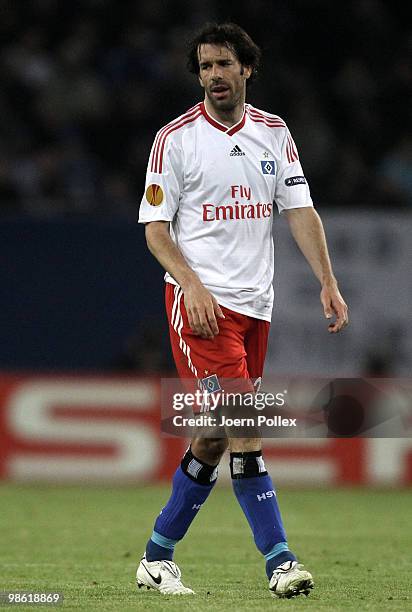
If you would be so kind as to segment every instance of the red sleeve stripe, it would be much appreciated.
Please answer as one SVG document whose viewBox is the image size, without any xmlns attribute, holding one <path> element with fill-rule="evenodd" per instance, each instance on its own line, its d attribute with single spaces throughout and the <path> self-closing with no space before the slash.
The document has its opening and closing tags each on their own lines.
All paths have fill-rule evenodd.
<svg viewBox="0 0 412 612">
<path fill-rule="evenodd" d="M 155 173 L 161 174 L 163 170 L 163 160 L 164 150 L 167 138 L 173 131 L 179 129 L 185 125 L 194 121 L 203 114 L 199 111 L 197 114 L 187 117 L 179 123 L 169 128 L 164 132 L 159 140 L 156 155 L 154 170 Z"/>
<path fill-rule="evenodd" d="M 162 143 L 163 136 L 168 133 L 171 128 L 178 125 L 187 118 L 192 116 L 197 113 L 200 108 L 200 103 L 191 108 L 183 115 L 169 123 L 160 130 L 157 135 L 155 139 L 152 151 L 150 163 L 150 168 L 151 172 L 157 172 L 156 168 L 158 168 L 159 164 L 159 158 L 160 150 Z"/>
<path fill-rule="evenodd" d="M 250 105 L 247 105 L 247 109 L 250 113 L 264 117 L 271 120 L 283 121 L 279 116 L 273 115 L 272 115 L 261 110 L 255 108 Z"/>
<path fill-rule="evenodd" d="M 266 119 L 262 118 L 257 118 L 250 115 L 249 114 L 250 119 L 254 122 L 258 123 L 262 123 L 271 128 L 278 127 L 284 128 L 286 126 L 282 123 L 269 123 Z"/>
<path fill-rule="evenodd" d="M 170 122 L 159 131 L 155 139 L 154 145 L 152 150 L 151 167 L 151 171 L 154 172 L 155 170 L 156 162 L 158 153 L 158 149 L 161 138 L 164 132 L 172 126 L 177 124 L 183 119 L 195 112 L 199 106 L 198 104 L 191 108 L 183 115 L 174 120 Z"/>
<path fill-rule="evenodd" d="M 167 137 L 170 133 L 176 130 L 185 125 L 194 121 L 202 115 L 199 111 L 198 113 L 190 117 L 188 117 L 183 121 L 177 125 L 172 127 L 166 132 L 162 136 L 161 140 L 159 144 L 159 152 L 158 150 L 159 156 L 157 162 L 157 170 L 154 171 L 161 174 L 163 170 L 163 158 L 165 145 Z"/>
<path fill-rule="evenodd" d="M 293 162 L 292 161 L 291 156 L 290 144 L 289 135 L 287 136 L 286 149 L 286 154 L 288 162 L 289 163 Z"/>
<path fill-rule="evenodd" d="M 293 136 L 290 136 L 292 145 L 292 148 L 294 156 L 294 161 L 300 160 L 299 159 L 299 157 L 297 149 L 294 141 L 292 137 Z"/>
<path fill-rule="evenodd" d="M 247 109 L 250 118 L 256 122 L 262 122 L 271 127 L 287 127 L 283 120 L 277 117 L 272 117 L 265 115 L 259 111 L 258 111 L 249 107 Z"/>
<path fill-rule="evenodd" d="M 282 119 L 278 116 L 265 114 L 264 112 L 260 111 L 249 106 L 248 105 L 247 109 L 250 114 L 256 116 L 264 118 L 270 121 L 278 121 L 284 123 Z"/>
<path fill-rule="evenodd" d="M 296 146 L 289 132 L 287 136 L 286 152 L 287 158 L 289 163 L 300 160 L 297 152 Z"/>
</svg>

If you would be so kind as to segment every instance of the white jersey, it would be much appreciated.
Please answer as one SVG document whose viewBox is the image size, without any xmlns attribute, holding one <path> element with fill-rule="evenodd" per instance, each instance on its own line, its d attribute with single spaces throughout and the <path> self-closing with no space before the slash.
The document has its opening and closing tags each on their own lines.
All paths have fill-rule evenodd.
<svg viewBox="0 0 412 612">
<path fill-rule="evenodd" d="M 278 117 L 246 104 L 242 118 L 238 123 L 230 128 L 218 122 L 208 114 L 203 102 L 198 104 L 160 130 L 155 138 L 148 164 L 145 193 L 140 206 L 139 222 L 144 223 L 160 220 L 171 221 L 171 236 L 189 265 L 221 305 L 240 313 L 270 321 L 273 303 L 274 248 L 272 234 L 273 202 L 280 212 L 293 208 L 313 206 L 308 186 L 305 180 L 295 144 L 284 121 Z M 170 275 L 166 274 L 166 281 L 177 284 Z"/>
</svg>

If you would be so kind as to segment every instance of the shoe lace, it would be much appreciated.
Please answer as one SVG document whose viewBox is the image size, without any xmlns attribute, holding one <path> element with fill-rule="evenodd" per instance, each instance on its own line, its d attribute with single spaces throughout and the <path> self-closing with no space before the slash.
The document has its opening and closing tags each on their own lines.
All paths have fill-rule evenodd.
<svg viewBox="0 0 412 612">
<path fill-rule="evenodd" d="M 298 564 L 294 565 L 287 569 L 282 567 L 279 567 L 274 570 L 274 574 L 279 575 L 284 575 L 289 572 L 291 571 L 298 570 L 302 570 L 304 567 L 304 565 L 300 563 L 296 563 Z"/>
</svg>

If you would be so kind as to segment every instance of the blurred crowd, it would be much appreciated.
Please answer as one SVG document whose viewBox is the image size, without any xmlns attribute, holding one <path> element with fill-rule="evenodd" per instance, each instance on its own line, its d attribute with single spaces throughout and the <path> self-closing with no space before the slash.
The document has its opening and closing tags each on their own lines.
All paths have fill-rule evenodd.
<svg viewBox="0 0 412 612">
<path fill-rule="evenodd" d="M 78 214 L 114 214 L 134 218 L 142 192 L 148 154 L 157 129 L 200 100 L 202 93 L 195 78 L 186 69 L 186 43 L 196 29 L 207 21 L 234 20 L 247 30 L 264 51 L 260 78 L 250 90 L 248 100 L 255 105 L 285 118 L 297 142 L 315 202 L 323 206 L 412 206 L 411 85 L 412 30 L 408 21 L 408 2 L 365 0 L 332 3 L 325 0 L 302 1 L 296 0 L 240 0 L 229 10 L 218 0 L 131 1 L 101 0 L 27 0 L 23 2 L 0 0 L 0 79 L 0 214 L 21 213 L 39 216 Z"/>
</svg>

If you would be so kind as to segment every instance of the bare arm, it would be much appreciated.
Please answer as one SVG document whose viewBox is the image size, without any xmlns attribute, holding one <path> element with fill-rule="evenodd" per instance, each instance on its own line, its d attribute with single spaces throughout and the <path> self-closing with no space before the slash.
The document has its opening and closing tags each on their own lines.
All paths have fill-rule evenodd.
<svg viewBox="0 0 412 612">
<path fill-rule="evenodd" d="M 190 327 L 196 334 L 206 338 L 212 338 L 219 333 L 216 317 L 224 318 L 223 313 L 214 296 L 204 287 L 196 273 L 189 267 L 182 254 L 171 238 L 169 232 L 169 222 L 163 221 L 154 221 L 146 224 L 145 231 L 147 244 L 150 251 L 168 273 L 175 279 L 182 289 L 184 294 L 184 300 Z"/>
<path fill-rule="evenodd" d="M 333 333 L 339 332 L 342 328 L 348 324 L 348 308 L 340 293 L 336 279 L 333 273 L 322 222 L 317 212 L 311 207 L 289 209 L 286 213 L 291 232 L 295 240 L 319 281 L 322 287 L 320 297 L 324 310 L 325 317 L 329 319 L 335 314 L 337 319 L 328 326 L 328 330 Z"/>
</svg>

